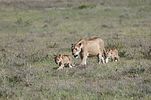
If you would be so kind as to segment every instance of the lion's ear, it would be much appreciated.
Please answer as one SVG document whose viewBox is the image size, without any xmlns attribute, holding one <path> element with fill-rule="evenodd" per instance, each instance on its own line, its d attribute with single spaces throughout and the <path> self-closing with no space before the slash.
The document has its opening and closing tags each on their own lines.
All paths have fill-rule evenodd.
<svg viewBox="0 0 151 100">
<path fill-rule="evenodd" d="M 62 57 L 64 55 L 60 54 L 59 53 L 59 57 Z"/>
<path fill-rule="evenodd" d="M 71 47 L 74 47 L 75 44 L 71 44 Z"/>
</svg>

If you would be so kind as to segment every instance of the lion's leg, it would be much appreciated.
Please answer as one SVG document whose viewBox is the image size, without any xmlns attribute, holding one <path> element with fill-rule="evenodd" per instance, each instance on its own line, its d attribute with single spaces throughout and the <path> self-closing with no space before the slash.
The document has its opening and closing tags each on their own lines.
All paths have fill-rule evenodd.
<svg viewBox="0 0 151 100">
<path fill-rule="evenodd" d="M 62 65 L 60 66 L 59 67 L 57 70 L 63 69 L 64 68 L 64 64 L 60 64 Z"/>
<path fill-rule="evenodd" d="M 87 56 L 83 57 L 81 64 L 82 65 L 86 65 Z"/>
<path fill-rule="evenodd" d="M 105 63 L 104 57 L 103 57 L 102 53 L 99 53 L 98 57 L 99 59 L 99 63 L 100 65 L 102 60 L 102 63 Z"/>
<path fill-rule="evenodd" d="M 102 56 L 101 58 L 103 65 L 105 62 L 104 58 Z"/>
</svg>

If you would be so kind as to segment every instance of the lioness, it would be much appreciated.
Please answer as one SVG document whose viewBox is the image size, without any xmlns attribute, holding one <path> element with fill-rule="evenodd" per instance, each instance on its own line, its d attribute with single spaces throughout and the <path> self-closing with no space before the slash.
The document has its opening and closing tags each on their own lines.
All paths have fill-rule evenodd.
<svg viewBox="0 0 151 100">
<path fill-rule="evenodd" d="M 103 52 L 105 51 L 104 42 L 101 38 L 97 37 L 91 37 L 93 38 L 84 39 L 80 39 L 77 43 L 73 44 L 72 45 L 71 50 L 72 48 L 72 55 L 76 58 L 78 58 L 80 55 L 80 57 L 82 61 L 81 60 L 81 65 L 86 65 L 86 61 L 88 56 L 98 56 L 99 65 L 100 64 L 102 60 L 102 64 L 103 63 L 105 62 L 103 56 Z"/>
<path fill-rule="evenodd" d="M 72 64 L 72 60 L 70 56 L 69 55 L 65 55 L 59 54 L 60 55 L 56 55 L 54 59 L 55 59 L 55 63 L 59 65 L 58 71 L 59 70 L 64 68 L 64 66 L 67 66 L 71 68 L 75 65 Z"/>
<path fill-rule="evenodd" d="M 109 61 L 109 59 L 110 57 L 112 61 L 118 61 L 119 59 L 118 50 L 114 48 L 115 49 L 111 49 L 107 50 L 106 55 L 106 63 L 110 62 Z"/>
</svg>

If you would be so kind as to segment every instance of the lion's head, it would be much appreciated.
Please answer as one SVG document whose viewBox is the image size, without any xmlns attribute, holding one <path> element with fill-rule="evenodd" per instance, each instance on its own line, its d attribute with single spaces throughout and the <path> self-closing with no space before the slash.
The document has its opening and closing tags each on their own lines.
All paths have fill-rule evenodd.
<svg viewBox="0 0 151 100">
<path fill-rule="evenodd" d="M 76 58 L 78 58 L 81 52 L 83 47 L 83 43 L 81 42 L 79 42 L 75 44 L 72 44 L 71 51 L 72 49 L 72 55 Z"/>
</svg>

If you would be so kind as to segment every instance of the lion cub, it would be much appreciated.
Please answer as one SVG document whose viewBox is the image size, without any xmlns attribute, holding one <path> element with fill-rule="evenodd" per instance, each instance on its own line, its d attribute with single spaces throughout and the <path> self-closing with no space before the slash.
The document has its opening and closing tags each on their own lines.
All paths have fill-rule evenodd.
<svg viewBox="0 0 151 100">
<path fill-rule="evenodd" d="M 113 61 L 119 61 L 119 59 L 118 50 L 114 48 L 115 49 L 110 49 L 106 51 L 106 60 L 105 58 L 106 63 L 108 63 L 110 58 L 112 62 Z"/>
<path fill-rule="evenodd" d="M 59 66 L 58 70 L 62 69 L 66 66 L 70 67 L 71 68 L 75 65 L 72 64 L 72 60 L 70 56 L 69 55 L 65 55 L 59 54 L 60 55 L 56 55 L 54 59 L 55 59 L 55 63 L 59 65 Z"/>
</svg>

